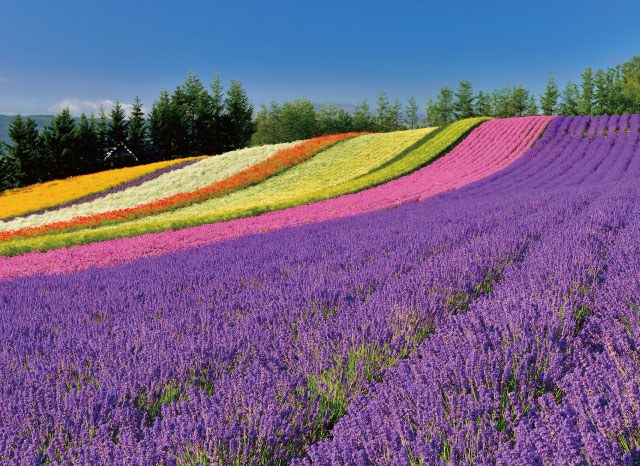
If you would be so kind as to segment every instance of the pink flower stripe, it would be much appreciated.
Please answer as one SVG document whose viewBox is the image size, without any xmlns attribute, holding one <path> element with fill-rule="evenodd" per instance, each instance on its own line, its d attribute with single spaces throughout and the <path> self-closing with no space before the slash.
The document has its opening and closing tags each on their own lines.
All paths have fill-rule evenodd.
<svg viewBox="0 0 640 466">
<path fill-rule="evenodd" d="M 0 279 L 39 274 L 49 275 L 72 272 L 94 266 L 102 267 L 150 256 L 154 256 L 254 233 L 258 233 L 320 221 L 324 221 L 396 206 L 408 201 L 423 200 L 437 194 L 458 188 L 494 173 L 510 164 L 523 155 L 534 143 L 553 117 L 536 116 L 486 121 L 477 128 L 448 154 L 420 170 L 382 185 L 352 194 L 257 216 L 169 231 L 76 246 L 43 252 L 33 252 L 17 256 L 0 258 Z"/>
</svg>

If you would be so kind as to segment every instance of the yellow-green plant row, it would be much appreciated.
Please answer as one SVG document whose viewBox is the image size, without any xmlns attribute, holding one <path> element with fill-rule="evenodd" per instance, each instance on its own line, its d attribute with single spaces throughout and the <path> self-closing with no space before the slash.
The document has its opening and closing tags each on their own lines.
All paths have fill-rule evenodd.
<svg viewBox="0 0 640 466">
<path fill-rule="evenodd" d="M 0 219 L 21 215 L 60 205 L 69 202 L 109 189 L 164 168 L 191 160 L 203 157 L 191 157 L 124 168 L 109 170 L 91 174 L 76 176 L 61 180 L 56 180 L 16 189 L 0 194 Z"/>
<path fill-rule="evenodd" d="M 146 223 L 131 222 L 110 227 L 14 241 L 0 244 L 0 256 L 9 256 L 35 250 L 43 251 L 111 239 L 128 237 L 174 229 L 178 229 L 251 216 L 335 197 L 360 191 L 389 181 L 417 170 L 447 152 L 474 128 L 489 118 L 474 118 L 459 121 L 427 134 L 422 140 L 379 168 L 352 180 L 314 192 L 283 200 L 273 199 L 252 208 L 241 208 L 218 212 L 208 212 L 188 217 L 158 221 L 150 221 Z"/>
<path fill-rule="evenodd" d="M 188 192 L 193 191 L 230 176 L 237 172 L 260 162 L 274 154 L 277 150 L 294 145 L 298 142 L 247 148 L 233 151 L 212 157 L 208 157 L 193 164 L 162 175 L 157 178 L 119 192 L 88 202 L 40 214 L 17 218 L 7 222 L 0 223 L 0 231 L 6 231 L 29 227 L 33 227 L 52 222 L 69 220 L 74 217 L 90 215 L 118 209 L 128 208 L 157 199 L 171 196 L 180 192 Z"/>
</svg>

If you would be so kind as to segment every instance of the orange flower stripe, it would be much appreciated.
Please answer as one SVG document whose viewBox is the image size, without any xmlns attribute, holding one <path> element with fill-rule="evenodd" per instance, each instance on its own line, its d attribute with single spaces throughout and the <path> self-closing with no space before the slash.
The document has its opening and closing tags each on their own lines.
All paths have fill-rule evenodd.
<svg viewBox="0 0 640 466">
<path fill-rule="evenodd" d="M 70 220 L 50 223 L 36 227 L 28 227 L 16 230 L 0 232 L 0 241 L 8 241 L 19 238 L 26 238 L 45 235 L 64 231 L 65 232 L 107 225 L 120 223 L 161 213 L 199 203 L 215 197 L 219 197 L 255 184 L 294 166 L 336 143 L 366 133 L 360 132 L 351 132 L 313 138 L 291 147 L 280 150 L 267 159 L 255 165 L 241 171 L 227 178 L 195 191 L 187 193 L 179 193 L 172 196 L 136 206 L 131 208 L 115 210 L 92 215 L 76 217 Z"/>
</svg>

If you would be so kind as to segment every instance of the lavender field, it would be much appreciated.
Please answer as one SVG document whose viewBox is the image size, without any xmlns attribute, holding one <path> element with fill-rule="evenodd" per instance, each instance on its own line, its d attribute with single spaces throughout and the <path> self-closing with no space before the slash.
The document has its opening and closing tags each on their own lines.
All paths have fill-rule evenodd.
<svg viewBox="0 0 640 466">
<path fill-rule="evenodd" d="M 248 236 L 111 266 L 52 276 L 33 276 L 0 281 L 0 464 L 237 465 L 637 465 L 640 459 L 640 115 L 592 117 L 555 117 L 532 148 L 504 169 L 458 189 L 384 210 Z"/>
</svg>

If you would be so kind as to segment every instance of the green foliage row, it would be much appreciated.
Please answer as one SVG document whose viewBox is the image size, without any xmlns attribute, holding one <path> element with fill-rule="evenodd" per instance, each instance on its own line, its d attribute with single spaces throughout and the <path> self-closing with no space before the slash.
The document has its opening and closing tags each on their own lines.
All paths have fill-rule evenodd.
<svg viewBox="0 0 640 466">
<path fill-rule="evenodd" d="M 221 213 L 205 213 L 183 218 L 155 222 L 152 217 L 148 222 L 131 225 L 126 223 L 111 227 L 11 241 L 0 245 L 0 256 L 11 256 L 36 250 L 44 251 L 118 238 L 129 237 L 168 230 L 176 230 L 188 227 L 220 222 L 263 214 L 267 212 L 284 209 L 353 193 L 382 184 L 415 171 L 448 152 L 473 129 L 489 118 L 479 117 L 459 121 L 430 133 L 383 166 L 365 175 L 345 183 L 322 190 L 281 201 L 275 200 L 270 203 L 251 208 L 243 208 Z"/>
</svg>

